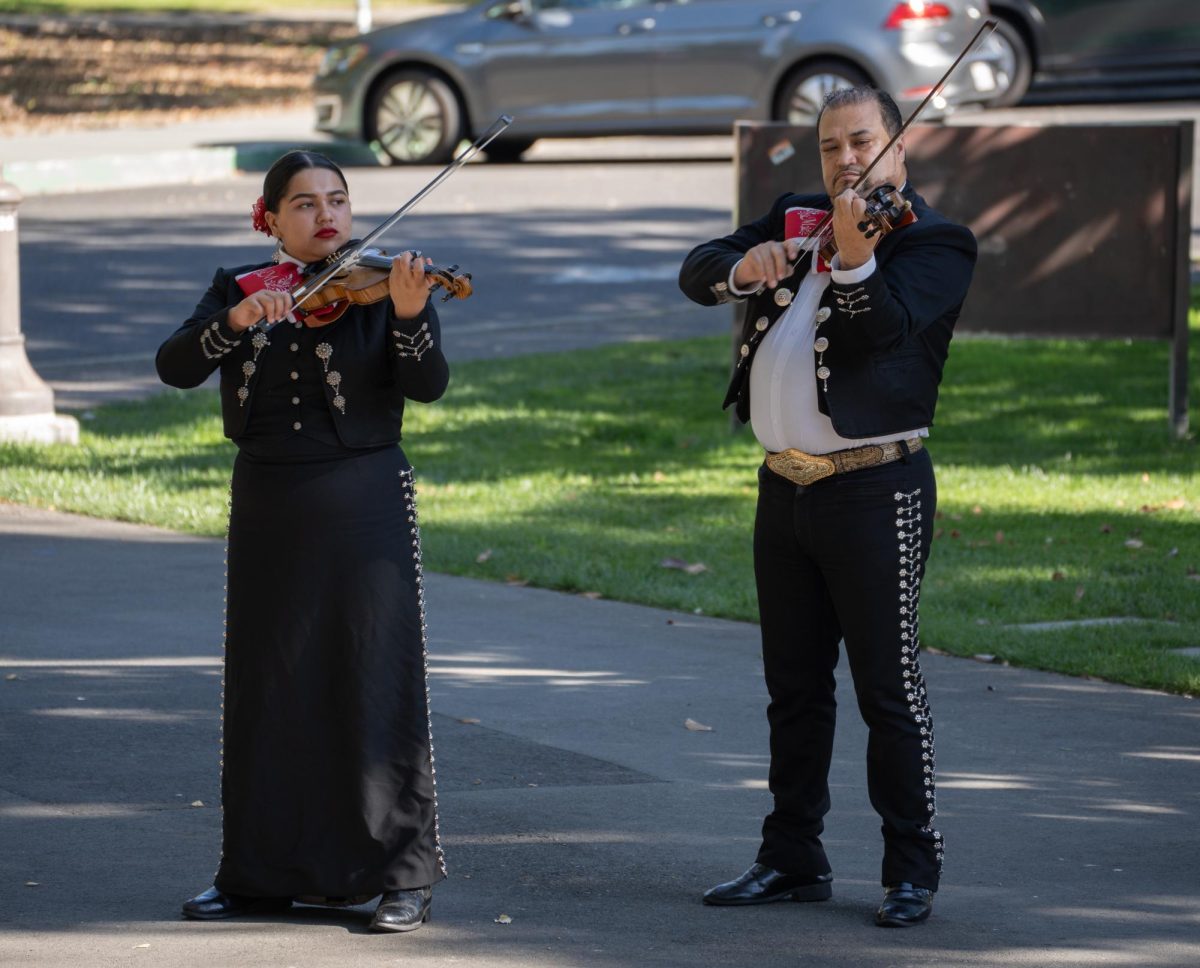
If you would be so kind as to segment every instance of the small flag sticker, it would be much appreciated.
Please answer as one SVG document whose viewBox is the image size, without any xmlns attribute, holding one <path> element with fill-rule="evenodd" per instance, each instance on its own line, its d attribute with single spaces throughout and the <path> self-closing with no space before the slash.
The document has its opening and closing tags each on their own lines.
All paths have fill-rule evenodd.
<svg viewBox="0 0 1200 968">
<path fill-rule="evenodd" d="M 771 147 L 768 151 L 768 156 L 773 165 L 778 166 L 782 164 L 792 157 L 795 153 L 795 147 L 789 140 L 783 139 Z"/>
</svg>

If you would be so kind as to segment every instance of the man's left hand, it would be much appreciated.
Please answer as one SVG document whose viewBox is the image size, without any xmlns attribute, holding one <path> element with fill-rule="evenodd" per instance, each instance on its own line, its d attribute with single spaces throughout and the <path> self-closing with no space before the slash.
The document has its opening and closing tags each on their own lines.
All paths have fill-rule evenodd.
<svg viewBox="0 0 1200 968">
<path fill-rule="evenodd" d="M 869 261 L 882 235 L 878 232 L 868 239 L 858 225 L 865 220 L 867 204 L 854 190 L 848 189 L 833 199 L 833 229 L 838 251 L 838 268 L 847 270 L 857 268 Z"/>
</svg>

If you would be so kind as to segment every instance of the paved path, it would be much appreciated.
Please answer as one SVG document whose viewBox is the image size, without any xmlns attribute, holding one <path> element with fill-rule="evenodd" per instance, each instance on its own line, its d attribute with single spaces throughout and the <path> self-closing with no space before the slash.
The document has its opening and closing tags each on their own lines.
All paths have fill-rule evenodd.
<svg viewBox="0 0 1200 968">
<path fill-rule="evenodd" d="M 435 575 L 429 584 L 433 707 L 443 831 L 452 877 L 436 889 L 433 923 L 408 937 L 366 933 L 367 908 L 337 913 L 309 907 L 284 916 L 197 925 L 178 919 L 178 902 L 207 884 L 219 849 L 217 770 L 222 544 L 146 528 L 0 505 L 0 897 L 0 965 L 25 966 L 428 966 L 797 966 L 1029 966 L 1189 966 L 1200 964 L 1200 844 L 1200 707 L 1188 699 L 933 655 L 925 661 L 938 728 L 940 825 L 949 840 L 948 868 L 933 920 L 917 930 L 882 931 L 869 920 L 878 897 L 878 822 L 865 799 L 864 734 L 845 680 L 827 841 L 837 880 L 832 903 L 708 910 L 699 892 L 748 865 L 767 803 L 765 705 L 755 626 Z M 684 729 L 688 717 L 713 727 L 712 733 Z"/>
</svg>

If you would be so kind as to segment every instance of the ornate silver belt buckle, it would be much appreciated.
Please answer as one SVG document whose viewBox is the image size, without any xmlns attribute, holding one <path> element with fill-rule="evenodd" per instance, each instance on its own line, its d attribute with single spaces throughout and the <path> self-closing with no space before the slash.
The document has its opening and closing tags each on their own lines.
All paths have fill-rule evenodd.
<svg viewBox="0 0 1200 968">
<path fill-rule="evenodd" d="M 768 454 L 766 461 L 769 468 L 774 472 L 801 486 L 807 486 L 836 473 L 836 466 L 831 458 L 818 455 L 811 455 L 795 449 L 789 449 L 778 453 Z"/>
</svg>

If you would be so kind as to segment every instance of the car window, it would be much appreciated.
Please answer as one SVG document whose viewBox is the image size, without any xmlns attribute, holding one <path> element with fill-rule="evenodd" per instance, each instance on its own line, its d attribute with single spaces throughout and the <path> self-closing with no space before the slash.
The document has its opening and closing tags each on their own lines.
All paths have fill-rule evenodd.
<svg viewBox="0 0 1200 968">
<path fill-rule="evenodd" d="M 532 5 L 534 11 L 563 10 L 614 9 L 621 9 L 645 6 L 652 0 L 533 0 Z"/>
</svg>

